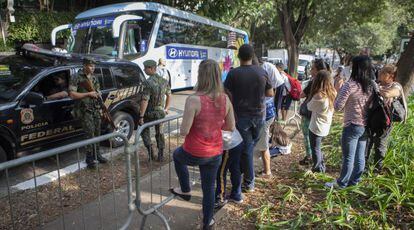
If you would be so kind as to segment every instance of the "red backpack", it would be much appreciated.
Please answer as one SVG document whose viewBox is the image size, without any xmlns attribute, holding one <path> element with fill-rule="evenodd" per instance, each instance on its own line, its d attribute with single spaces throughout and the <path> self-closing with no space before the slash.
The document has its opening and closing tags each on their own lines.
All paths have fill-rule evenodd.
<svg viewBox="0 0 414 230">
<path fill-rule="evenodd" d="M 288 78 L 289 82 L 291 86 L 291 90 L 289 92 L 290 95 L 293 100 L 299 101 L 300 99 L 300 95 L 302 91 L 302 89 L 300 81 L 294 78 L 288 74 L 286 74 Z"/>
</svg>

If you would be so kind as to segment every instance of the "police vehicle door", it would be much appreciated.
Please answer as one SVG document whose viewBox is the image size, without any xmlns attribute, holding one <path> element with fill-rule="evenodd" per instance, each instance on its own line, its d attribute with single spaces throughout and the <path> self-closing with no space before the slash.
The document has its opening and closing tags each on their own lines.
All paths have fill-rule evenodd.
<svg viewBox="0 0 414 230">
<path fill-rule="evenodd" d="M 71 113 L 74 104 L 72 99 L 68 97 L 67 91 L 70 75 L 70 69 L 50 73 L 44 76 L 32 87 L 27 95 L 23 98 L 18 112 L 20 113 L 20 125 L 19 129 L 21 133 L 19 142 L 21 149 L 40 147 L 47 144 L 53 144 L 54 142 L 66 140 L 82 133 L 79 123 L 75 121 Z"/>
</svg>

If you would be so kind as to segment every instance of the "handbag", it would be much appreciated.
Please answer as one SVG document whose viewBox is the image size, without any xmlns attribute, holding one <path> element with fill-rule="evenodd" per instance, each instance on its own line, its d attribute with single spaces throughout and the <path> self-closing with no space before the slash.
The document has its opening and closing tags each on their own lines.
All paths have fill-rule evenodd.
<svg viewBox="0 0 414 230">
<path fill-rule="evenodd" d="M 307 103 L 308 105 L 309 100 L 308 98 L 300 105 L 299 112 L 300 115 L 305 117 L 309 119 L 311 118 L 312 112 L 308 110 Z"/>
<path fill-rule="evenodd" d="M 226 131 L 222 130 L 223 149 L 224 150 L 229 150 L 237 146 L 241 143 L 243 142 L 243 141 L 242 137 L 237 129 L 233 130 L 235 131 Z"/>
<path fill-rule="evenodd" d="M 393 122 L 401 122 L 405 120 L 406 118 L 406 109 L 404 106 L 404 102 L 403 104 L 402 99 L 401 97 L 397 99 L 394 99 L 391 105 L 391 118 Z"/>
</svg>

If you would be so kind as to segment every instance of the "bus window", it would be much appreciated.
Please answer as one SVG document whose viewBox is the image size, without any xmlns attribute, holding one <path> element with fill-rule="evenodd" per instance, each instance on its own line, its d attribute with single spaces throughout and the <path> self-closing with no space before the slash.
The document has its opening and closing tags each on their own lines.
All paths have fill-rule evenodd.
<svg viewBox="0 0 414 230">
<path fill-rule="evenodd" d="M 76 21 L 73 25 L 72 29 L 73 41 L 69 46 L 68 53 L 83 53 L 102 54 L 112 56 L 116 56 L 118 51 L 117 42 L 113 37 L 112 32 L 112 25 L 113 21 L 118 15 L 113 14 L 105 17 L 100 17 Z M 129 22 L 128 30 L 125 43 L 128 46 L 124 47 L 125 55 L 130 55 L 139 56 L 144 54 L 148 48 L 148 43 L 157 14 L 156 12 L 148 11 L 136 11 L 132 13 L 144 18 L 138 22 Z"/>
<path fill-rule="evenodd" d="M 198 36 L 197 36 L 199 29 L 200 24 L 198 23 L 176 17 L 170 16 L 165 14 L 162 18 L 159 30 L 157 36 L 155 47 L 158 47 L 172 43 L 191 44 L 195 45 L 197 42 Z"/>
<path fill-rule="evenodd" d="M 142 40 L 141 33 L 141 28 L 136 22 L 132 21 L 133 22 L 128 22 L 124 45 L 124 55 L 136 55 L 140 53 L 141 51 L 145 54 L 146 47 L 145 40 Z M 143 43 L 143 45 L 140 44 Z"/>
<path fill-rule="evenodd" d="M 151 34 L 154 22 L 155 22 L 156 13 L 147 11 L 138 11 L 133 14 L 143 17 L 143 19 L 138 21 L 130 21 L 128 22 L 124 45 L 124 54 L 125 58 L 129 59 L 133 59 L 137 57 L 141 56 L 147 52 L 148 48 L 149 41 Z"/>
</svg>

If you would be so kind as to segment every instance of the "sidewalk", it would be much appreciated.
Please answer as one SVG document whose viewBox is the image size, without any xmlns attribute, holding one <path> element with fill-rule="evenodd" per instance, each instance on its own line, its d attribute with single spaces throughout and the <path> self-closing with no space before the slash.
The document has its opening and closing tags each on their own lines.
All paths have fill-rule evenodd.
<svg viewBox="0 0 414 230">
<path fill-rule="evenodd" d="M 52 230 L 61 229 L 119 229 L 124 223 L 128 215 L 127 202 L 127 186 L 121 188 L 116 190 L 115 194 L 112 193 L 102 196 L 100 201 L 101 205 L 101 215 L 99 209 L 99 200 L 84 205 L 83 207 L 68 213 L 45 225 L 42 229 L 48 229 Z M 168 203 L 160 210 L 169 221 L 171 229 L 197 229 L 201 219 L 201 203 L 202 195 L 200 185 L 198 168 L 193 172 L 193 167 L 189 167 L 191 178 L 196 177 L 196 183 L 193 187 L 191 202 L 187 202 L 179 199 L 174 199 Z M 160 170 L 154 171 L 152 178 L 148 174 L 141 178 L 141 196 L 144 207 L 148 207 L 152 200 L 153 204 L 160 203 L 160 193 L 163 199 L 170 195 L 168 190 L 169 186 L 169 172 L 171 172 L 171 185 L 174 187 L 178 185 L 178 181 L 175 172 L 173 162 L 163 166 Z M 158 217 L 151 215 L 146 222 L 146 229 L 165 229 L 162 222 Z M 138 211 L 135 210 L 131 224 L 128 229 L 139 229 L 142 216 L 138 216 Z M 153 194 L 151 197 L 151 183 L 153 190 Z"/>
</svg>

